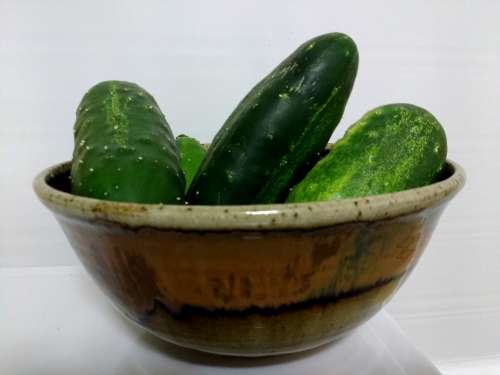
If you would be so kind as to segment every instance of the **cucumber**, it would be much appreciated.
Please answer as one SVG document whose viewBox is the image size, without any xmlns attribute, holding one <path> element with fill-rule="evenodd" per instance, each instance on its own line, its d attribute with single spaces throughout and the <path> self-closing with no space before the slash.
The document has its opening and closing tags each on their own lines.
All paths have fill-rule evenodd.
<svg viewBox="0 0 500 375">
<path fill-rule="evenodd" d="M 294 187 L 288 197 L 287 202 L 323 201 L 344 198 L 360 197 L 404 190 L 429 184 L 436 180 L 445 164 L 447 152 L 447 142 L 444 130 L 436 118 L 425 109 L 409 104 L 389 104 L 371 110 L 349 128 L 344 137 L 337 142 L 327 156 L 318 162 L 300 183 Z"/>
<path fill-rule="evenodd" d="M 297 173 L 324 148 L 342 115 L 356 76 L 358 64 L 358 51 L 352 39 L 342 33 L 329 33 L 312 39 L 302 45 L 253 88 L 231 114 L 215 137 L 187 193 L 187 199 L 190 204 L 243 204 L 276 202 L 288 188 Z"/>
<path fill-rule="evenodd" d="M 183 134 L 176 137 L 176 143 L 179 150 L 180 156 L 180 165 L 185 177 L 186 183 L 186 190 L 189 188 L 190 184 L 201 164 L 206 152 L 205 148 L 196 139 Z"/>
<path fill-rule="evenodd" d="M 105 81 L 94 86 L 84 96 L 79 107 L 74 128 L 75 145 L 71 169 L 71 177 L 72 193 L 88 197 L 116 201 L 144 203 L 184 203 L 184 177 L 180 168 L 179 155 L 172 132 L 163 114 L 152 96 L 137 84 L 121 81 Z"/>
</svg>

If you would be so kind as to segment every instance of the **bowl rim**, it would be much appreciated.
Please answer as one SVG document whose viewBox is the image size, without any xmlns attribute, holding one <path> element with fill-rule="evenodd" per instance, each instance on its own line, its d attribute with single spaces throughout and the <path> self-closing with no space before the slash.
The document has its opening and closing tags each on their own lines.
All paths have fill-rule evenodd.
<svg viewBox="0 0 500 375">
<path fill-rule="evenodd" d="M 429 185 L 392 193 L 328 201 L 299 203 L 216 206 L 145 204 L 109 201 L 74 195 L 57 189 L 48 184 L 48 180 L 70 169 L 70 161 L 54 165 L 40 172 L 33 181 L 33 188 L 39 199 L 57 216 L 62 216 L 89 221 L 103 220 L 134 228 L 147 227 L 170 230 L 202 231 L 271 230 L 309 229 L 326 227 L 342 223 L 388 219 L 421 211 L 448 201 L 463 187 L 466 177 L 463 168 L 455 162 L 448 160 L 447 167 L 451 169 L 451 175 L 445 179 Z"/>
</svg>

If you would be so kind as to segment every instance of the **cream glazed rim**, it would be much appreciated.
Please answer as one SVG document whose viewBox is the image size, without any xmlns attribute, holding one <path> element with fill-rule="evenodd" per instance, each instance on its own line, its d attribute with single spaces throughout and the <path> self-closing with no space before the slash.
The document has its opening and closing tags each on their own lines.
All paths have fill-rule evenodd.
<svg viewBox="0 0 500 375">
<path fill-rule="evenodd" d="M 451 199 L 465 184 L 465 173 L 462 167 L 449 159 L 446 167 L 449 171 L 449 176 L 441 181 L 425 186 L 387 194 L 328 201 L 300 203 L 217 206 L 144 204 L 108 201 L 74 195 L 52 187 L 48 182 L 56 176 L 69 171 L 71 162 L 61 163 L 46 169 L 37 175 L 33 182 L 33 187 L 40 200 L 50 209 L 58 214 L 90 221 L 101 220 L 109 221 L 133 228 L 150 227 L 168 230 L 207 231 L 310 229 L 331 226 L 335 224 L 363 221 L 372 221 L 392 218 L 420 211 Z"/>
</svg>

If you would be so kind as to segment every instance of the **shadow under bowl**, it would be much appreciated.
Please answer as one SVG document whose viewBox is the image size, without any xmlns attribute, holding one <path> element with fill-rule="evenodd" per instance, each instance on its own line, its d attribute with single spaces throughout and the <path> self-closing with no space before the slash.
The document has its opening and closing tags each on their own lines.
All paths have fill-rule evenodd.
<svg viewBox="0 0 500 375">
<path fill-rule="evenodd" d="M 122 203 L 81 197 L 69 193 L 69 162 L 43 170 L 34 180 L 34 189 L 40 200 L 53 212 L 82 263 L 103 291 L 126 317 L 161 338 L 178 345 L 212 353 L 243 356 L 260 356 L 295 352 L 312 348 L 341 337 L 379 311 L 401 285 L 414 267 L 427 244 L 445 206 L 464 184 L 466 175 L 458 164 L 448 161 L 442 180 L 431 185 L 394 193 L 353 199 L 311 203 L 233 206 L 196 206 Z"/>
</svg>

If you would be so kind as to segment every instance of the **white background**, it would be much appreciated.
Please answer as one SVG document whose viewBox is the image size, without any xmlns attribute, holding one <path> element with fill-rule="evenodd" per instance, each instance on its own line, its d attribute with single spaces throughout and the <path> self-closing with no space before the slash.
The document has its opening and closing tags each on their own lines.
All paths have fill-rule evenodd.
<svg viewBox="0 0 500 375">
<path fill-rule="evenodd" d="M 441 121 L 448 135 L 449 157 L 463 165 L 468 175 L 467 185 L 447 209 L 417 269 L 391 303 L 389 309 L 416 344 L 442 366 L 481 364 L 486 366 L 500 359 L 500 246 L 499 213 L 500 149 L 500 2 L 483 0 L 471 1 L 344 1 L 337 4 L 332 1 L 143 1 L 0 1 L 0 267 L 29 267 L 79 264 L 51 214 L 36 199 L 31 188 L 32 178 L 43 168 L 70 158 L 73 146 L 72 129 L 78 102 L 89 87 L 101 80 L 115 79 L 135 81 L 154 95 L 176 134 L 187 133 L 208 143 L 238 102 L 254 84 L 300 44 L 309 38 L 325 32 L 342 31 L 352 36 L 360 50 L 360 65 L 357 80 L 343 119 L 332 139 L 341 136 L 348 125 L 372 107 L 389 102 L 410 102 L 427 108 Z"/>
</svg>

